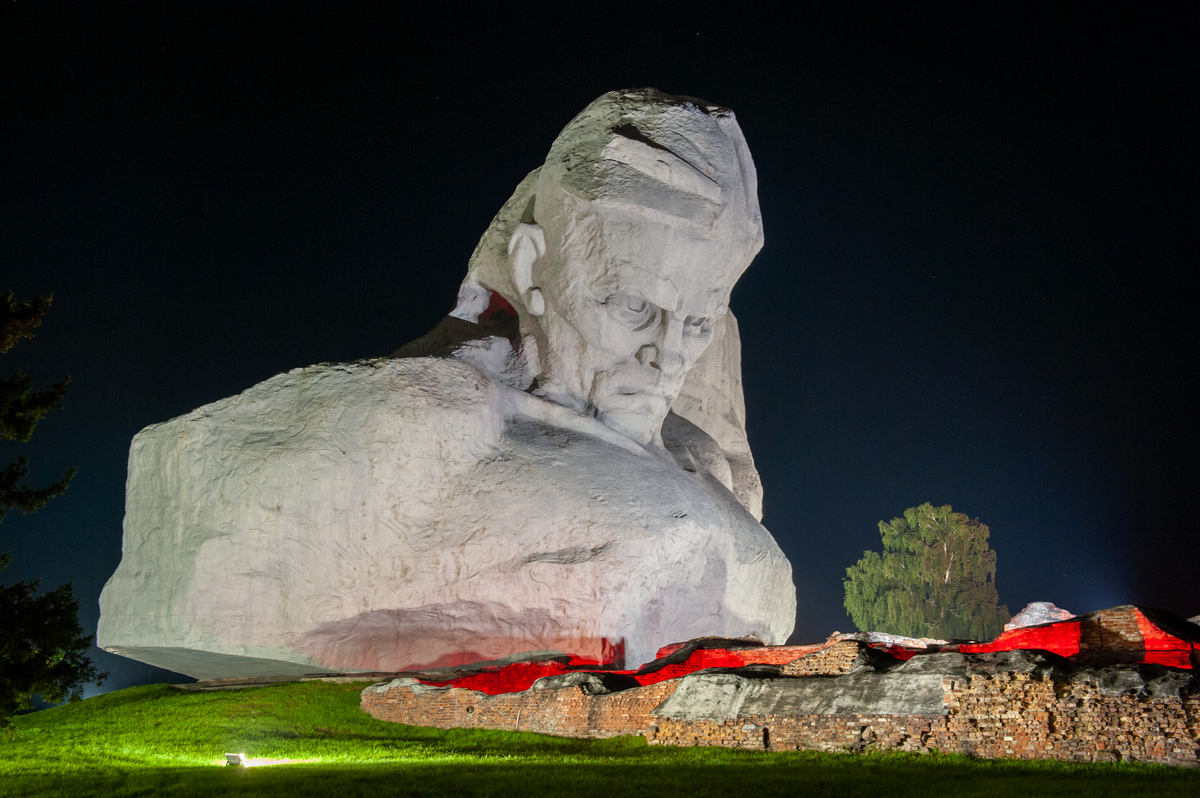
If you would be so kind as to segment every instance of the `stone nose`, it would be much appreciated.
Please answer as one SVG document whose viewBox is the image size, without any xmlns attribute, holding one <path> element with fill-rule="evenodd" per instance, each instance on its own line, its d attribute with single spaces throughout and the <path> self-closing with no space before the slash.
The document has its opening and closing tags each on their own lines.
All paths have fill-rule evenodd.
<svg viewBox="0 0 1200 798">
<path fill-rule="evenodd" d="M 636 353 L 637 360 L 643 365 L 647 365 L 657 369 L 665 374 L 674 375 L 683 368 L 684 362 L 682 347 L 684 322 L 672 314 L 664 313 L 664 318 L 658 328 L 655 342 L 642 345 Z"/>
<path fill-rule="evenodd" d="M 636 354 L 636 358 L 641 365 L 648 366 L 653 366 L 658 356 L 658 348 L 653 344 L 647 344 L 640 347 Z"/>
</svg>

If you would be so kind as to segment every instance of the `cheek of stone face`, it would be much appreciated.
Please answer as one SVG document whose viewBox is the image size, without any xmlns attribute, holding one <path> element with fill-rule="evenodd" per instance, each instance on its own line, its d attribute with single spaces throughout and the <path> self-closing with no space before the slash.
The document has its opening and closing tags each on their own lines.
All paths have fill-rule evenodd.
<svg viewBox="0 0 1200 798">
<path fill-rule="evenodd" d="M 685 363 L 685 370 L 690 369 L 704 352 L 713 337 L 714 325 L 708 325 L 707 331 L 690 334 L 684 337 L 682 346 Z"/>
<path fill-rule="evenodd" d="M 632 331 L 609 317 L 606 312 L 597 325 L 597 334 L 591 342 L 598 354 L 602 351 L 610 363 L 604 365 L 613 364 L 627 360 L 635 360 L 640 348 L 653 340 L 653 335 L 644 331 Z"/>
<path fill-rule="evenodd" d="M 658 412 L 658 406 L 664 398 L 667 405 L 678 395 L 688 371 L 700 356 L 711 339 L 711 333 L 685 336 L 673 354 L 682 358 L 682 362 L 665 372 L 649 363 L 638 362 L 638 351 L 648 344 L 657 344 L 656 325 L 647 330 L 633 331 L 609 319 L 598 324 L 598 340 L 586 342 L 585 367 L 592 373 L 589 401 L 602 409 L 606 406 L 632 407 L 631 394 L 652 394 L 655 398 L 647 412 Z"/>
<path fill-rule="evenodd" d="M 608 369 L 625 362 L 636 363 L 637 351 L 653 338 L 645 331 L 632 331 L 612 318 L 601 302 L 589 300 L 573 303 L 563 314 L 565 320 L 579 334 L 578 351 L 574 354 L 581 370 L 591 373 Z"/>
</svg>

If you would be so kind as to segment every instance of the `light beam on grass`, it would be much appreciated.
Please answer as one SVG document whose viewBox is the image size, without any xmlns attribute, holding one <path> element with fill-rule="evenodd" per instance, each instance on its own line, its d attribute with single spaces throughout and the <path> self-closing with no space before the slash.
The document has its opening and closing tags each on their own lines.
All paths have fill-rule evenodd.
<svg viewBox="0 0 1200 798">
<path fill-rule="evenodd" d="M 226 753 L 223 760 L 216 760 L 216 764 L 229 766 L 252 767 L 291 764 L 315 763 L 322 761 L 321 758 L 301 759 L 285 759 L 249 758 L 243 753 Z"/>
</svg>

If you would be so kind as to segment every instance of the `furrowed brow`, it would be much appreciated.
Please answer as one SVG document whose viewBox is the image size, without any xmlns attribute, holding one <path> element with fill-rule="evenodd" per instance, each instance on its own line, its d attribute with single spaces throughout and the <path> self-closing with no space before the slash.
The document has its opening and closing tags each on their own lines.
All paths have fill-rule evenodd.
<svg viewBox="0 0 1200 798">
<path fill-rule="evenodd" d="M 653 141 L 632 125 L 628 124 L 615 130 L 616 135 L 603 151 L 602 159 L 622 163 L 660 183 L 680 191 L 701 197 L 715 203 L 721 203 L 721 188 L 703 169 L 682 158 L 663 145 Z"/>
</svg>

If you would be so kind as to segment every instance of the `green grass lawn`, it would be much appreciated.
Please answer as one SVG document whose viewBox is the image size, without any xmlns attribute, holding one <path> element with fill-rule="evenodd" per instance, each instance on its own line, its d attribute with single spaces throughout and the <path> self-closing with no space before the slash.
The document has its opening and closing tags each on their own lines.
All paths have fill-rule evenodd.
<svg viewBox="0 0 1200 798">
<path fill-rule="evenodd" d="M 167 795 L 389 796 L 496 795 L 628 796 L 632 795 L 741 796 L 948 796 L 1200 796 L 1200 772 L 1165 767 L 973 761 L 962 757 L 871 754 L 762 753 L 710 748 L 650 747 L 640 737 L 588 742 L 526 733 L 426 729 L 376 721 L 359 710 L 360 685 L 307 682 L 216 693 L 185 693 L 163 686 L 133 688 L 17 718 L 7 732 L 0 729 L 0 796 Z M 242 752 L 254 758 L 314 761 L 246 768 L 223 767 L 224 752 Z"/>
</svg>

